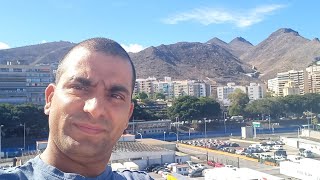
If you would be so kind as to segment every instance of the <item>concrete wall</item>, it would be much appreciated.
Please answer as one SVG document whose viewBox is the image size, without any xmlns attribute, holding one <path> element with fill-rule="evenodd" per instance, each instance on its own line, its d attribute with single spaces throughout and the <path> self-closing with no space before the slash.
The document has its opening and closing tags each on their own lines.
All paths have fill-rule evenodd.
<svg viewBox="0 0 320 180">
<path fill-rule="evenodd" d="M 141 159 L 160 158 L 162 156 L 167 156 L 167 155 L 172 157 L 175 156 L 175 152 L 173 151 L 159 151 L 157 152 L 153 151 L 153 152 L 148 151 L 144 151 L 142 152 L 116 152 L 112 153 L 110 160 L 113 161 L 121 160 L 126 159 L 134 159 L 143 158 Z"/>
<path fill-rule="evenodd" d="M 320 132 L 319 131 L 315 131 L 311 130 L 310 133 L 310 137 L 318 139 L 320 139 Z"/>
<path fill-rule="evenodd" d="M 185 155 L 187 156 L 176 156 L 175 158 L 175 162 L 177 163 L 181 163 L 179 164 L 184 163 L 187 161 L 190 161 L 191 160 L 190 155 Z"/>
</svg>

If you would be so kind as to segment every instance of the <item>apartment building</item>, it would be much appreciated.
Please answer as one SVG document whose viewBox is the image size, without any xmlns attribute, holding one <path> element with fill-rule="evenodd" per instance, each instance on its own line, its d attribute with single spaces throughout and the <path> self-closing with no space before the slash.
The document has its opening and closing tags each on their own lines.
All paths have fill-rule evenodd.
<svg viewBox="0 0 320 180">
<path fill-rule="evenodd" d="M 235 89 L 239 89 L 243 91 L 245 93 L 247 93 L 247 88 L 244 86 L 238 86 L 234 84 L 236 83 L 227 83 L 227 86 L 218 86 L 217 89 L 217 94 L 218 100 L 222 103 L 223 103 L 224 106 L 228 106 L 230 105 L 230 101 L 228 97 L 229 95 L 235 91 Z"/>
<path fill-rule="evenodd" d="M 246 88 L 248 89 L 247 93 L 250 100 L 255 100 L 259 99 L 264 98 L 265 86 L 257 83 L 250 83 L 250 85 Z"/>
<path fill-rule="evenodd" d="M 320 61 L 315 61 L 315 62 L 310 65 L 310 66 L 306 68 L 306 75 L 307 73 L 305 80 L 305 91 L 309 93 L 320 93 Z"/>
<path fill-rule="evenodd" d="M 206 84 L 202 82 L 198 81 L 189 81 L 189 85 L 188 83 L 189 89 L 189 94 L 187 95 L 198 97 L 206 97 Z"/>
<path fill-rule="evenodd" d="M 272 78 L 274 79 L 269 79 L 267 82 L 267 89 L 273 96 L 277 96 L 277 95 L 279 92 L 278 82 L 278 78 Z"/>
<path fill-rule="evenodd" d="M 53 66 L 47 65 L 12 65 L 8 61 L 8 65 L 0 65 L 0 103 L 11 103 L 15 104 L 28 103 L 38 104 L 43 105 L 45 102 L 45 97 L 44 92 L 47 85 L 53 81 Z"/>
<path fill-rule="evenodd" d="M 181 96 L 185 96 L 190 94 L 188 83 L 188 80 L 185 80 L 181 81 L 174 81 L 174 97 L 176 97 L 176 98 Z"/>
<path fill-rule="evenodd" d="M 216 81 L 210 81 L 204 84 L 206 84 L 206 96 L 209 97 L 214 97 L 212 98 L 217 99 L 217 89 L 218 85 Z"/>
<path fill-rule="evenodd" d="M 148 96 L 149 97 L 153 97 L 155 92 L 154 89 L 154 83 L 157 82 L 156 78 L 154 77 L 149 77 L 146 79 L 136 79 L 136 81 L 134 91 L 134 95 L 136 95 L 141 92 L 145 92 Z"/>
<path fill-rule="evenodd" d="M 302 70 L 298 71 L 294 70 L 290 70 L 290 71 L 279 73 L 277 73 L 277 77 L 273 79 L 268 80 L 268 90 L 274 93 L 275 96 L 284 96 L 291 92 L 292 93 L 293 93 L 293 89 L 298 88 L 299 88 L 299 94 L 302 95 L 305 93 L 305 72 Z M 286 92 L 284 95 L 284 88 L 286 88 Z"/>
<path fill-rule="evenodd" d="M 164 77 L 164 81 L 162 81 L 154 82 L 154 91 L 157 93 L 161 93 L 165 95 L 166 99 L 172 99 L 174 96 L 174 87 L 171 77 Z"/>
<path fill-rule="evenodd" d="M 294 95 L 299 95 L 300 93 L 300 89 L 298 85 L 294 82 L 290 80 L 286 83 L 285 84 L 283 88 L 283 96 Z"/>
</svg>

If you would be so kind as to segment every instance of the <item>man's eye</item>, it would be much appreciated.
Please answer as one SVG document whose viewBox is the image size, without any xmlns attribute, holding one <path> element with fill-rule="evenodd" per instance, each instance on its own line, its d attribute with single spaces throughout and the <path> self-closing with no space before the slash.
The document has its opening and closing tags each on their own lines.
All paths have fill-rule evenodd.
<svg viewBox="0 0 320 180">
<path fill-rule="evenodd" d="M 86 88 L 84 86 L 78 85 L 73 85 L 72 88 L 76 90 L 85 90 Z"/>
<path fill-rule="evenodd" d="M 116 99 L 123 100 L 125 98 L 122 96 L 117 94 L 113 94 L 112 97 Z"/>
</svg>

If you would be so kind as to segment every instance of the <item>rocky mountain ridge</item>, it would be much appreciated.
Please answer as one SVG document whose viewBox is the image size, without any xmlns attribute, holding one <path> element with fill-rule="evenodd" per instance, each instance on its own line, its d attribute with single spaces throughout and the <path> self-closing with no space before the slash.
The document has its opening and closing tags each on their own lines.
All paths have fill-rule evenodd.
<svg viewBox="0 0 320 180">
<path fill-rule="evenodd" d="M 211 39 L 204 43 L 196 42 L 178 42 L 174 44 L 162 45 L 155 47 L 151 46 L 137 53 L 129 53 L 136 67 L 138 78 L 145 78 L 152 76 L 160 79 L 166 76 L 170 76 L 174 79 L 212 79 L 221 82 L 229 82 L 234 81 L 239 82 L 260 81 L 275 77 L 276 73 L 287 71 L 292 69 L 301 70 L 308 66 L 315 58 L 320 56 L 320 43 L 318 37 L 311 40 L 302 37 L 298 32 L 288 28 L 283 28 L 274 32 L 262 42 L 254 46 L 248 41 L 240 36 L 227 43 L 216 37 Z M 57 63 L 67 51 L 75 45 L 74 43 L 60 41 L 3 50 L 0 50 L 0 64 L 5 64 L 8 60 L 14 63 L 27 64 Z M 254 73 L 253 65 L 261 75 L 260 78 L 251 78 L 245 74 Z"/>
</svg>

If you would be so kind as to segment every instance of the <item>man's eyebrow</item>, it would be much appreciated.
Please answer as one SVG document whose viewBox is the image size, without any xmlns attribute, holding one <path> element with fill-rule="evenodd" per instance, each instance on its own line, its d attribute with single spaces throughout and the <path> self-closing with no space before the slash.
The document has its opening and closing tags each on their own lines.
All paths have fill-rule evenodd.
<svg viewBox="0 0 320 180">
<path fill-rule="evenodd" d="M 70 81 L 74 81 L 79 83 L 85 86 L 92 86 L 93 84 L 94 83 L 90 80 L 82 77 L 74 77 L 74 76 L 70 78 Z"/>
<path fill-rule="evenodd" d="M 110 88 L 110 92 L 123 92 L 127 94 L 128 95 L 130 95 L 130 91 L 125 87 L 121 85 L 114 85 Z"/>
</svg>

